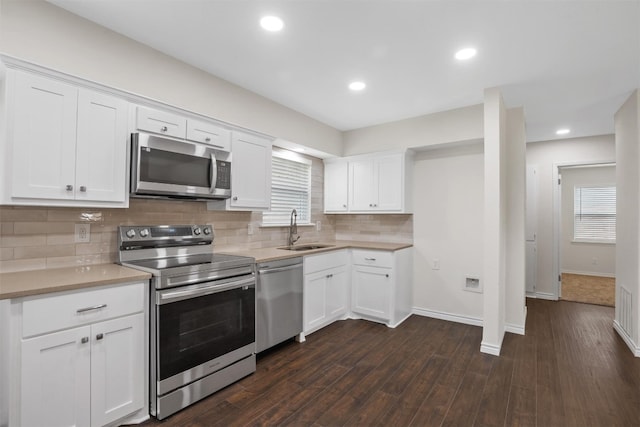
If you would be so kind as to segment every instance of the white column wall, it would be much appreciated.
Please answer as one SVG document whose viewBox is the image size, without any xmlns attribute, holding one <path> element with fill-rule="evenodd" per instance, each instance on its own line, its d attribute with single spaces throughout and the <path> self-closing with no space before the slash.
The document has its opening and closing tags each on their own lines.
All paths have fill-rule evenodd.
<svg viewBox="0 0 640 427">
<path fill-rule="evenodd" d="M 617 207 L 616 292 L 616 303 L 614 327 L 627 343 L 636 356 L 640 357 L 640 317 L 639 313 L 640 301 L 640 167 L 640 91 L 636 90 L 627 100 L 615 115 L 616 159 Z M 623 295 L 630 294 L 628 301 L 623 301 Z"/>
</svg>

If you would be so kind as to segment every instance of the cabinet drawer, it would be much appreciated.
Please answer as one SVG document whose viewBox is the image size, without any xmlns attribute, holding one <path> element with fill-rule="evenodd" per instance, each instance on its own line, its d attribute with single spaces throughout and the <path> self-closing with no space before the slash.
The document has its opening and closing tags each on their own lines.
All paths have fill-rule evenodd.
<svg viewBox="0 0 640 427">
<path fill-rule="evenodd" d="M 231 134 L 230 130 L 217 126 L 213 124 L 194 120 L 187 120 L 187 134 L 186 138 L 189 140 L 206 144 L 222 151 L 231 151 Z"/>
<path fill-rule="evenodd" d="M 138 106 L 137 109 L 137 127 L 138 129 L 183 139 L 185 139 L 186 133 L 186 118 L 174 114 Z"/>
<path fill-rule="evenodd" d="M 29 297 L 23 301 L 23 337 L 31 336 L 78 326 L 143 311 L 144 307 L 145 282 L 136 283 L 51 294 L 47 296 Z"/>
<path fill-rule="evenodd" d="M 352 257 L 352 261 L 354 265 L 358 265 L 382 267 L 393 268 L 393 252 L 388 251 L 370 250 L 353 250 Z"/>
<path fill-rule="evenodd" d="M 348 263 L 348 256 L 346 250 L 341 250 L 313 255 L 304 256 L 304 274 L 309 274 L 335 267 L 343 266 Z"/>
</svg>

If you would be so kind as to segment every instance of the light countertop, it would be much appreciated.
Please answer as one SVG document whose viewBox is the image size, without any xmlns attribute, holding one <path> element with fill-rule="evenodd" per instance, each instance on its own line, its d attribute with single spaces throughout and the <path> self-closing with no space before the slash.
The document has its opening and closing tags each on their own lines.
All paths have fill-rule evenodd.
<svg viewBox="0 0 640 427">
<path fill-rule="evenodd" d="M 300 251 L 294 251 L 282 249 L 275 247 L 270 248 L 250 249 L 235 251 L 221 251 L 221 253 L 246 256 L 255 258 L 257 263 L 310 255 L 325 252 L 342 249 L 353 248 L 362 249 L 377 250 L 394 251 L 414 246 L 412 244 L 402 243 L 388 243 L 357 241 L 327 241 L 323 242 L 309 242 L 309 244 L 333 245 L 330 247 Z M 293 246 L 302 246 L 308 243 L 300 242 Z"/>
<path fill-rule="evenodd" d="M 0 273 L 0 299 L 8 299 L 54 292 L 93 287 L 103 285 L 145 280 L 149 280 L 152 276 L 148 273 L 115 264 L 98 264 L 79 267 L 73 267 L 35 270 L 20 272 Z"/>
</svg>

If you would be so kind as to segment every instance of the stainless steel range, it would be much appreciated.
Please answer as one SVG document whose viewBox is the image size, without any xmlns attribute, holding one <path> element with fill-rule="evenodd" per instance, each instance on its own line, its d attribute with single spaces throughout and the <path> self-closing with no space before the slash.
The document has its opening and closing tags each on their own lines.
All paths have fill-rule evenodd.
<svg viewBox="0 0 640 427">
<path fill-rule="evenodd" d="M 213 231 L 211 225 L 163 225 L 159 226 L 120 226 L 118 232 L 119 262 L 123 265 L 152 273 L 150 300 L 150 412 L 160 420 L 255 371 L 255 275 L 253 258 L 212 253 Z"/>
</svg>

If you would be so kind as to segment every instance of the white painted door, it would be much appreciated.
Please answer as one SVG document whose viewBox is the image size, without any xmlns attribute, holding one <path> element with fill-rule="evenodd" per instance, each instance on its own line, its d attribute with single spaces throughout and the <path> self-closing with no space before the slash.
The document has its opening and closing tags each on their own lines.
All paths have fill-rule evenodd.
<svg viewBox="0 0 640 427">
<path fill-rule="evenodd" d="M 324 325 L 327 317 L 327 300 L 326 302 L 328 273 L 324 271 L 305 275 L 304 281 L 303 302 L 304 333 Z"/>
<path fill-rule="evenodd" d="M 335 268 L 329 271 L 326 287 L 326 315 L 333 320 L 341 317 L 348 312 L 348 276 L 346 267 L 341 267 L 339 268 Z"/>
<path fill-rule="evenodd" d="M 375 203 L 375 210 L 384 211 L 401 211 L 403 207 L 403 178 L 404 174 L 403 169 L 403 154 L 398 154 L 381 157 L 376 160 L 376 168 L 374 178 L 375 179 L 374 188 L 377 186 L 377 195 Z"/>
<path fill-rule="evenodd" d="M 325 212 L 347 212 L 348 208 L 348 171 L 349 167 L 347 161 L 324 163 L 324 208 Z"/>
<path fill-rule="evenodd" d="M 355 265 L 352 270 L 352 312 L 370 316 L 389 321 L 391 313 L 391 307 L 392 289 L 390 275 L 391 269 L 374 267 L 360 266 Z"/>
<path fill-rule="evenodd" d="M 76 200 L 124 202 L 126 194 L 127 154 L 127 121 L 128 103 L 124 100 L 84 89 L 80 89 L 78 97 L 78 115 L 76 165 Z"/>
<path fill-rule="evenodd" d="M 143 336 L 144 318 L 142 313 L 91 325 L 91 332 L 91 426 L 98 426 L 106 425 L 143 407 L 144 391 L 144 347 Z"/>
<path fill-rule="evenodd" d="M 57 81 L 15 71 L 15 87 L 12 112 L 14 121 L 9 132 L 13 148 L 12 197 L 47 199 L 73 199 L 75 194 L 75 162 L 77 107 L 77 88 Z"/>
<path fill-rule="evenodd" d="M 377 188 L 374 188 L 374 168 L 373 161 L 369 159 L 349 161 L 349 209 L 352 211 L 369 211 L 374 209 L 374 200 L 377 196 Z"/>
<path fill-rule="evenodd" d="M 22 341 L 21 392 L 21 423 L 22 427 L 90 426 L 90 379 L 91 359 L 90 327 L 86 326 L 60 332 L 53 333 Z"/>
<path fill-rule="evenodd" d="M 234 132 L 232 139 L 232 195 L 230 205 L 234 208 L 247 208 L 266 209 L 270 208 L 271 186 L 271 141 L 251 135 Z"/>
</svg>

